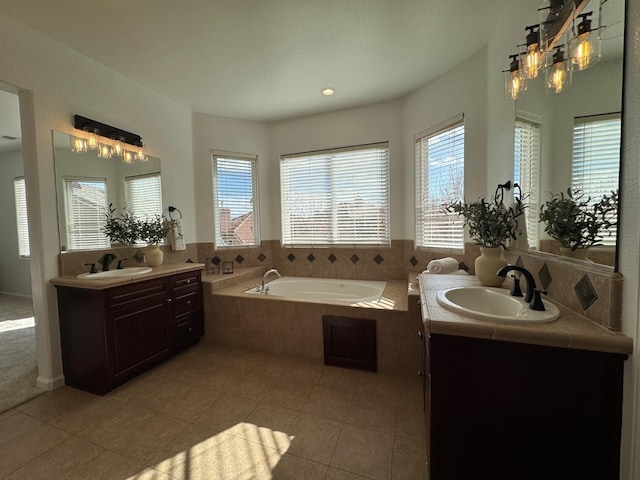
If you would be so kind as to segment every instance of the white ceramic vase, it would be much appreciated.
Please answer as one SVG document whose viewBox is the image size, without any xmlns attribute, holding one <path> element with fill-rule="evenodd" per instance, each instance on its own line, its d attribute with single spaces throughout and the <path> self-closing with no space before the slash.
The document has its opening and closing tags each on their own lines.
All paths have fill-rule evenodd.
<svg viewBox="0 0 640 480">
<path fill-rule="evenodd" d="M 496 272 L 508 264 L 502 255 L 503 251 L 502 247 L 480 247 L 481 255 L 475 259 L 475 274 L 480 284 L 484 286 L 495 287 L 501 286 L 505 279 L 505 277 L 497 276 Z"/>
<path fill-rule="evenodd" d="M 145 250 L 145 254 L 146 264 L 151 267 L 156 267 L 162 265 L 163 261 L 163 252 L 158 245 L 149 245 Z"/>
</svg>

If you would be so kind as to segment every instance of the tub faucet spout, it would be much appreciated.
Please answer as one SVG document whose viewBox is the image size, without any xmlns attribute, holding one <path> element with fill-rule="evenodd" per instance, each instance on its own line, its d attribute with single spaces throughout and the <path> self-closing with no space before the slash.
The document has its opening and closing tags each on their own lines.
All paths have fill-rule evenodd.
<svg viewBox="0 0 640 480">
<path fill-rule="evenodd" d="M 264 275 L 262 280 L 261 289 L 260 288 L 261 293 L 265 293 L 265 283 L 269 275 L 274 274 L 278 276 L 276 277 L 281 277 L 280 273 L 275 269 L 269 269 Z"/>
</svg>

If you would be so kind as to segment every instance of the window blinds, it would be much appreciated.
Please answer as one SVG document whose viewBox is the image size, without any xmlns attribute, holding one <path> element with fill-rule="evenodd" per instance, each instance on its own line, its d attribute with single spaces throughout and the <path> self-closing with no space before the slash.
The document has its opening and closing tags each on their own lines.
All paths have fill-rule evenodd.
<svg viewBox="0 0 640 480">
<path fill-rule="evenodd" d="M 516 118 L 515 126 L 514 171 L 514 177 L 521 188 L 522 200 L 529 207 L 525 209 L 525 226 L 529 248 L 537 249 L 539 240 L 540 183 L 540 124 L 532 121 Z"/>
<path fill-rule="evenodd" d="M 416 170 L 416 246 L 456 252 L 461 252 L 464 247 L 464 220 L 461 216 L 445 213 L 446 205 L 462 200 L 464 195 L 464 125 L 462 116 L 458 116 L 445 124 L 432 130 L 416 135 L 415 146 Z"/>
<path fill-rule="evenodd" d="M 605 116 L 575 118 L 574 124 L 572 178 L 572 190 L 581 190 L 586 197 L 591 197 L 595 203 L 605 194 L 609 194 L 618 189 L 620 156 L 621 121 L 619 113 Z M 602 245 L 616 246 L 617 230 L 614 226 L 601 233 L 603 238 Z"/>
<path fill-rule="evenodd" d="M 258 211 L 256 207 L 257 203 L 257 159 L 254 155 L 245 158 L 226 155 L 219 155 L 213 154 L 213 163 L 214 216 L 217 247 L 234 246 L 251 246 L 260 244 Z"/>
<path fill-rule="evenodd" d="M 283 245 L 389 245 L 389 151 L 388 142 L 376 144 L 282 156 L 280 165 L 281 185 Z"/>
<path fill-rule="evenodd" d="M 22 177 L 14 179 L 14 193 L 16 213 L 18 244 L 18 251 L 19 257 L 26 258 L 30 257 L 29 234 L 26 195 L 25 179 Z"/>
<path fill-rule="evenodd" d="M 103 230 L 107 208 L 107 186 L 106 179 L 96 179 L 64 178 L 65 211 L 67 220 L 67 238 L 69 249 L 79 249 L 108 248 L 110 243 Z"/>
<path fill-rule="evenodd" d="M 162 216 L 163 209 L 162 204 L 161 177 L 159 173 L 155 173 L 147 175 L 133 176 L 125 177 L 125 200 L 127 208 L 138 220 L 154 219 L 158 216 Z"/>
</svg>

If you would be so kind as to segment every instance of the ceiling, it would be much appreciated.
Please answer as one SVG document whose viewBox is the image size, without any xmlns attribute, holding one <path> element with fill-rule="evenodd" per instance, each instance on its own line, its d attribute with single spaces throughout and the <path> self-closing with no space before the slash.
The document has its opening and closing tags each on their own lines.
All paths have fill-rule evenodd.
<svg viewBox="0 0 640 480">
<path fill-rule="evenodd" d="M 462 61 L 487 43 L 505 0 L 126 0 L 80 1 L 0 0 L 0 12 L 85 55 L 193 111 L 249 120 L 272 121 L 398 98 L 415 90 Z M 319 91 L 329 85 L 337 90 L 333 97 L 323 97 Z"/>
</svg>

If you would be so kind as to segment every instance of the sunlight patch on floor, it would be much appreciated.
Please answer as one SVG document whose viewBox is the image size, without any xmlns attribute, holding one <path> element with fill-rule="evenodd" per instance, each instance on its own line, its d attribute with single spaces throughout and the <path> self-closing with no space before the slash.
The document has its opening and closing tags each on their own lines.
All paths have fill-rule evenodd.
<svg viewBox="0 0 640 480">
<path fill-rule="evenodd" d="M 28 328 L 35 326 L 35 320 L 33 316 L 12 320 L 8 320 L 0 322 L 0 332 L 4 332 Z"/>
</svg>

